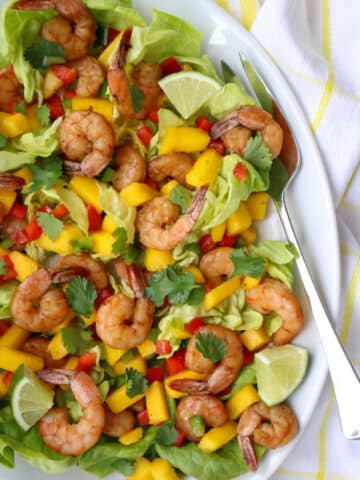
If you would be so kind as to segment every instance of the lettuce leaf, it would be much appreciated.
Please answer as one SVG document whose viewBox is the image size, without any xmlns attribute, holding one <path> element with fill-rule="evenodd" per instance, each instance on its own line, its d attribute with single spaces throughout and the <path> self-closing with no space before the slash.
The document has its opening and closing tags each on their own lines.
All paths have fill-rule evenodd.
<svg viewBox="0 0 360 480">
<path fill-rule="evenodd" d="M 24 165 L 31 164 L 35 163 L 36 159 L 34 155 L 28 153 L 22 152 L 5 151 L 1 151 L 0 160 L 0 172 L 6 172 L 10 171 L 15 170 L 24 166 Z"/>
<path fill-rule="evenodd" d="M 84 0 L 84 2 L 92 12 L 96 18 L 97 22 L 107 27 L 111 27 L 118 30 L 122 30 L 124 27 L 136 25 L 142 27 L 146 25 L 145 21 L 135 9 L 131 8 L 131 2 L 122 0 L 107 0 L 105 3 L 104 0 Z"/>
<path fill-rule="evenodd" d="M 12 141 L 12 145 L 19 151 L 25 152 L 35 156 L 45 157 L 49 156 L 58 149 L 59 142 L 58 141 L 58 129 L 62 121 L 62 118 L 58 118 L 50 127 L 40 129 L 26 133 L 17 138 Z"/>
<path fill-rule="evenodd" d="M 200 235 L 196 232 L 192 232 L 178 245 L 177 245 L 173 251 L 173 257 L 176 263 L 182 267 L 186 267 L 196 263 L 196 265 L 199 263 L 201 250 L 198 244 L 198 242 Z"/>
<path fill-rule="evenodd" d="M 194 70 L 201 73 L 214 79 L 222 85 L 224 83 L 218 75 L 215 67 L 211 61 L 209 60 L 208 56 L 204 54 L 200 57 L 177 56 L 176 59 L 182 64 L 189 64 L 192 68 Z"/>
<path fill-rule="evenodd" d="M 5 319 L 10 318 L 10 302 L 13 295 L 18 286 L 18 282 L 14 281 L 10 281 L 12 282 L 7 282 L 0 287 L 0 319 Z"/>
<path fill-rule="evenodd" d="M 230 398 L 241 388 L 246 385 L 250 384 L 255 385 L 257 384 L 256 369 L 254 363 L 253 364 L 244 366 L 241 369 L 237 377 L 231 386 L 231 389 L 229 393 L 221 397 L 222 400 L 226 400 Z"/>
<path fill-rule="evenodd" d="M 244 85 L 240 83 L 228 83 L 224 85 L 222 89 L 217 92 L 211 99 L 208 104 L 211 115 L 218 119 L 222 119 L 226 115 L 231 112 L 237 109 L 243 105 L 258 105 L 257 103 L 247 92 Z"/>
</svg>

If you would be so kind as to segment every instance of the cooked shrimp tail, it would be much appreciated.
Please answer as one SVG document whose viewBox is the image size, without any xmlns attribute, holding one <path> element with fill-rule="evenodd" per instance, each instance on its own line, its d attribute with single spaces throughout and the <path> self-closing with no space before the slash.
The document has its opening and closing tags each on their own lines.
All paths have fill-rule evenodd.
<svg viewBox="0 0 360 480">
<path fill-rule="evenodd" d="M 37 372 L 38 377 L 42 380 L 48 383 L 55 385 L 69 385 L 71 379 L 77 374 L 75 370 L 61 369 L 44 369 Z"/>
<path fill-rule="evenodd" d="M 207 186 L 203 186 L 196 192 L 190 205 L 190 206 L 185 214 L 189 216 L 196 222 L 203 208 L 205 200 L 205 198 L 208 188 Z"/>
<path fill-rule="evenodd" d="M 207 382 L 188 379 L 178 379 L 172 381 L 169 386 L 173 389 L 182 392 L 194 395 L 202 395 L 211 393 L 209 386 Z"/>
<path fill-rule="evenodd" d="M 11 174 L 4 173 L 0 173 L 0 187 L 9 189 L 14 190 L 20 190 L 25 184 L 25 180 L 22 178 L 18 176 Z"/>
<path fill-rule="evenodd" d="M 0 70 L 0 82 L 1 86 L 0 93 L 0 111 L 10 112 L 9 106 L 10 102 L 20 96 L 22 92 L 22 87 L 18 80 L 16 76 L 12 65 L 8 65 Z"/>
<path fill-rule="evenodd" d="M 239 446 L 245 460 L 251 472 L 256 472 L 258 468 L 258 461 L 256 453 L 252 442 L 249 436 L 247 436 L 237 435 Z"/>
</svg>

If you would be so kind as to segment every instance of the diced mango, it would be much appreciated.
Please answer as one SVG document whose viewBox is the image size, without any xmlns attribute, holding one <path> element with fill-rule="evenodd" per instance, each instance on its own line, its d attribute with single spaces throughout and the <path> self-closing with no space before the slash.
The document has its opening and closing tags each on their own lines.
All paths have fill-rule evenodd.
<svg viewBox="0 0 360 480">
<path fill-rule="evenodd" d="M 7 255 L 9 254 L 9 250 L 5 249 L 0 247 L 0 255 Z"/>
<path fill-rule="evenodd" d="M 69 353 L 65 347 L 62 341 L 62 336 L 61 332 L 59 332 L 52 338 L 48 346 L 48 350 L 51 356 L 54 360 L 59 360 L 67 356 Z"/>
<path fill-rule="evenodd" d="M 154 342 L 152 340 L 146 339 L 143 343 L 137 346 L 137 348 L 141 356 L 144 358 L 150 357 L 156 353 L 156 346 Z"/>
<path fill-rule="evenodd" d="M 110 124 L 112 123 L 113 115 L 114 104 L 110 101 L 105 99 L 98 98 L 80 97 L 73 97 L 72 100 L 72 111 L 87 110 L 91 110 L 103 116 Z"/>
<path fill-rule="evenodd" d="M 247 330 L 240 334 L 240 339 L 241 337 L 242 342 L 247 349 L 251 351 L 255 351 L 258 350 L 270 342 L 270 338 L 265 331 L 263 327 L 262 327 L 258 329 L 251 329 Z"/>
<path fill-rule="evenodd" d="M 49 98 L 53 95 L 63 86 L 63 82 L 62 81 L 52 70 L 48 70 L 43 80 L 41 89 L 45 100 Z"/>
<path fill-rule="evenodd" d="M 68 185 L 70 189 L 80 196 L 81 199 L 87 204 L 92 205 L 100 214 L 102 211 L 100 200 L 100 192 L 98 184 L 96 180 L 92 178 L 79 176 L 73 176 Z"/>
<path fill-rule="evenodd" d="M 163 251 L 151 248 L 146 248 L 145 253 L 144 263 L 147 270 L 151 272 L 155 272 L 175 263 L 172 255 L 172 251 Z"/>
<path fill-rule="evenodd" d="M 230 216 L 227 221 L 227 233 L 230 235 L 236 235 L 240 234 L 246 230 L 251 226 L 252 220 L 251 216 L 244 202 L 240 202 L 238 209 L 232 214 Z"/>
<path fill-rule="evenodd" d="M 81 318 L 86 326 L 88 326 L 93 325 L 96 321 L 97 312 L 96 310 L 92 310 L 94 311 L 87 317 L 82 315 Z"/>
<path fill-rule="evenodd" d="M 172 152 L 183 152 L 190 153 L 204 150 L 210 142 L 210 137 L 208 133 L 200 128 L 188 127 L 169 127 L 166 131 L 160 147 L 160 154 L 166 154 Z"/>
<path fill-rule="evenodd" d="M 122 386 L 114 391 L 107 397 L 106 402 L 109 407 L 113 413 L 118 413 L 128 408 L 139 400 L 143 398 L 145 394 L 140 394 L 135 396 L 131 398 L 126 395 L 126 385 Z"/>
<path fill-rule="evenodd" d="M 203 284 L 206 282 L 204 277 L 200 269 L 195 266 L 190 266 L 189 267 L 185 267 L 184 266 L 183 271 L 186 272 L 188 271 L 191 272 L 194 278 L 195 282 L 199 284 Z"/>
<path fill-rule="evenodd" d="M 104 344 L 105 356 L 106 361 L 112 366 L 116 364 L 120 358 L 124 355 L 125 351 L 125 350 L 120 349 L 116 349 Z"/>
<path fill-rule="evenodd" d="M 256 242 L 257 234 L 255 227 L 254 226 L 250 226 L 248 229 L 240 233 L 241 238 L 245 241 L 246 245 L 250 245 Z"/>
<path fill-rule="evenodd" d="M 236 276 L 219 285 L 205 294 L 203 302 L 205 309 L 209 310 L 240 288 L 241 284 L 240 277 Z"/>
<path fill-rule="evenodd" d="M 17 368 L 23 364 L 35 371 L 43 369 L 44 365 L 44 361 L 43 359 L 32 354 L 26 353 L 12 348 L 4 347 L 0 347 L 0 368 L 9 371 L 14 372 Z"/>
<path fill-rule="evenodd" d="M 257 278 L 249 277 L 250 276 L 246 276 L 242 279 L 241 284 L 241 288 L 245 290 L 248 290 L 258 285 L 260 282 L 262 278 L 261 276 Z"/>
<path fill-rule="evenodd" d="M 14 176 L 15 175 L 24 179 L 26 185 L 32 182 L 32 174 L 31 170 L 27 167 L 24 167 L 14 172 Z"/>
<path fill-rule="evenodd" d="M 0 112 L 0 134 L 10 138 L 16 137 L 32 130 L 32 125 L 30 120 L 28 116 L 20 113 L 11 114 L 11 113 Z"/>
<path fill-rule="evenodd" d="M 266 212 L 269 196 L 266 192 L 257 192 L 251 194 L 246 203 L 247 208 L 253 220 L 262 220 L 266 217 Z"/>
<path fill-rule="evenodd" d="M 98 58 L 98 60 L 103 67 L 107 70 L 109 67 L 109 61 L 112 55 L 115 51 L 118 45 L 123 34 L 124 30 L 118 34 L 115 38 L 106 48 L 101 54 Z"/>
<path fill-rule="evenodd" d="M 215 451 L 221 448 L 237 436 L 237 424 L 232 421 L 227 421 L 224 425 L 210 429 L 201 439 L 199 443 L 199 448 L 204 451 L 210 453 Z"/>
<path fill-rule="evenodd" d="M 168 421 L 170 417 L 164 388 L 163 383 L 158 381 L 154 381 L 149 387 L 145 393 L 146 404 L 146 408 L 148 412 L 149 419 L 149 423 L 153 425 L 162 423 Z"/>
<path fill-rule="evenodd" d="M 178 182 L 176 180 L 172 180 L 170 181 L 164 185 L 163 186 L 160 191 L 161 195 L 167 198 L 170 198 L 171 191 L 178 185 Z"/>
<path fill-rule="evenodd" d="M 14 251 L 9 254 L 10 259 L 13 263 L 15 270 L 17 274 L 17 279 L 22 282 L 31 274 L 38 269 L 38 264 L 28 256 L 22 253 Z"/>
<path fill-rule="evenodd" d="M 96 253 L 104 255 L 109 257 L 114 256 L 113 249 L 113 245 L 115 242 L 115 238 L 111 233 L 104 231 L 97 231 L 90 234 L 90 238 L 92 239 L 93 245 L 92 251 Z"/>
<path fill-rule="evenodd" d="M 64 225 L 63 229 L 60 233 L 55 241 L 51 240 L 47 235 L 43 233 L 37 241 L 38 246 L 48 251 L 50 251 L 65 255 L 73 252 L 72 242 L 81 238 L 83 234 L 79 227 L 75 225 Z"/>
<path fill-rule="evenodd" d="M 162 458 L 156 458 L 151 464 L 151 472 L 153 480 L 180 480 L 174 469 L 168 461 Z"/>
<path fill-rule="evenodd" d="M 119 226 L 118 225 L 110 216 L 106 215 L 105 216 L 102 223 L 101 229 L 109 233 L 113 233 Z"/>
<path fill-rule="evenodd" d="M 119 437 L 119 442 L 124 445 L 130 445 L 137 442 L 142 439 L 143 435 L 143 429 L 140 427 L 138 427 Z"/>
<path fill-rule="evenodd" d="M 151 472 L 151 462 L 147 459 L 142 457 L 138 459 L 136 463 L 134 472 L 131 476 L 126 479 L 128 480 L 153 480 L 153 478 Z"/>
<path fill-rule="evenodd" d="M 145 203 L 158 195 L 158 191 L 144 183 L 133 182 L 122 189 L 120 195 L 121 197 L 128 205 L 136 207 L 141 205 Z"/>
<path fill-rule="evenodd" d="M 17 196 L 16 192 L 7 188 L 4 188 L 0 187 L 0 202 L 2 205 L 4 209 L 4 214 L 7 215 L 11 210 L 16 200 L 16 196 Z"/>
<path fill-rule="evenodd" d="M 30 335 L 30 332 L 27 331 L 13 324 L 9 328 L 5 333 L 5 334 L 0 337 L 0 347 L 6 347 L 14 349 L 20 349 Z"/>
<path fill-rule="evenodd" d="M 226 222 L 225 222 L 211 228 L 210 230 L 210 234 L 213 241 L 216 242 L 220 242 L 222 239 L 225 233 L 226 227 Z"/>
<path fill-rule="evenodd" d="M 126 370 L 132 368 L 138 371 L 144 376 L 146 375 L 147 369 L 146 360 L 145 362 L 144 358 L 139 355 L 138 355 L 128 362 L 121 360 L 114 365 L 113 364 L 113 369 L 115 374 L 118 375 L 124 374 Z"/>
<path fill-rule="evenodd" d="M 226 408 L 229 414 L 230 419 L 233 420 L 238 419 L 245 409 L 254 403 L 259 402 L 260 398 L 257 391 L 253 385 L 249 384 L 242 387 L 226 402 Z"/>
<path fill-rule="evenodd" d="M 61 329 L 67 327 L 73 318 L 74 318 L 75 314 L 74 312 L 70 310 L 68 314 L 65 318 L 60 324 L 56 326 L 52 329 L 49 331 L 55 335 L 57 333 L 61 331 Z"/>
<path fill-rule="evenodd" d="M 164 382 L 167 395 L 173 398 L 180 398 L 186 395 L 186 393 L 182 392 L 172 389 L 169 385 L 175 380 L 182 379 L 205 380 L 207 377 L 207 375 L 196 372 L 189 370 L 185 370 L 172 376 L 166 377 Z"/>
<path fill-rule="evenodd" d="M 0 399 L 6 395 L 7 395 L 9 388 L 4 384 L 3 379 L 5 375 L 0 373 Z"/>
<path fill-rule="evenodd" d="M 64 366 L 64 369 L 75 370 L 77 366 L 79 359 L 79 358 L 75 356 L 74 356 L 69 357 L 69 358 Z"/>
<path fill-rule="evenodd" d="M 222 157 L 213 149 L 209 149 L 200 155 L 186 176 L 186 181 L 188 184 L 198 188 L 206 185 L 210 185 L 216 178 L 221 168 L 222 164 Z"/>
<path fill-rule="evenodd" d="M 183 340 L 184 339 L 188 339 L 192 337 L 192 334 L 186 330 L 184 329 L 174 327 L 170 327 L 170 332 L 172 336 L 173 337 L 177 339 Z"/>
</svg>

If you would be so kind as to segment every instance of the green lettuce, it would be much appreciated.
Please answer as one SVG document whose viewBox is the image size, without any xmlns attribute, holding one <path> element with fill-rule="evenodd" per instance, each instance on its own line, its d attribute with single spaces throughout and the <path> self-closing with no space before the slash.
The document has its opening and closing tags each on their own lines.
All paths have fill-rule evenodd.
<svg viewBox="0 0 360 480">
<path fill-rule="evenodd" d="M 173 257 L 176 263 L 182 267 L 186 267 L 195 264 L 197 265 L 199 263 L 201 250 L 198 243 L 200 236 L 197 232 L 191 232 L 181 243 L 177 245 L 173 251 Z"/>
<path fill-rule="evenodd" d="M 246 366 L 242 367 L 237 377 L 231 386 L 231 389 L 229 393 L 221 397 L 222 400 L 226 400 L 230 398 L 241 388 L 246 385 L 250 384 L 255 385 L 257 384 L 256 369 L 254 364 L 246 365 Z"/>
<path fill-rule="evenodd" d="M 28 153 L 34 156 L 47 157 L 57 150 L 59 145 L 58 136 L 58 130 L 63 118 L 60 118 L 53 122 L 50 127 L 40 129 L 30 132 L 24 134 L 12 141 L 12 145 L 19 151 Z"/>
<path fill-rule="evenodd" d="M 210 100 L 208 105 L 211 114 L 217 119 L 221 119 L 227 114 L 237 109 L 243 105 L 257 105 L 257 103 L 247 92 L 244 85 L 240 83 L 228 83 L 224 85 L 222 89 L 217 92 Z"/>
<path fill-rule="evenodd" d="M 281 327 L 283 322 L 282 318 L 278 315 L 274 313 L 270 313 L 272 314 L 264 315 L 264 320 L 263 325 L 266 332 L 269 337 L 270 337 Z"/>
<path fill-rule="evenodd" d="M 185 125 L 184 120 L 178 116 L 173 112 L 169 109 L 161 108 L 158 112 L 159 122 L 158 126 L 159 130 L 158 129 L 159 135 L 159 142 L 163 139 L 166 132 L 167 128 L 172 127 L 180 127 Z"/>
<path fill-rule="evenodd" d="M 18 282 L 14 281 L 10 281 L 12 282 L 7 282 L 4 284 L 0 286 L 0 319 L 5 319 L 10 318 L 10 302 L 13 295 L 18 286 Z"/>
<path fill-rule="evenodd" d="M 128 26 L 134 26 L 136 25 L 142 27 L 146 25 L 145 21 L 135 9 L 131 8 L 131 2 L 122 0 L 107 0 L 105 3 L 104 0 L 84 0 L 84 2 L 92 12 L 96 18 L 97 22 L 107 27 L 111 27 L 115 29 L 120 30 Z"/>
<path fill-rule="evenodd" d="M 24 166 L 24 165 L 31 164 L 35 163 L 36 159 L 34 155 L 28 153 L 22 152 L 5 151 L 1 151 L 0 160 L 0 172 L 6 172 L 10 171 L 15 170 Z"/>
<path fill-rule="evenodd" d="M 201 73 L 214 79 L 221 84 L 223 84 L 223 82 L 218 75 L 216 69 L 213 64 L 209 59 L 207 55 L 203 54 L 200 58 L 198 57 L 177 56 L 176 59 L 182 64 L 189 64 L 192 68 L 194 70 Z"/>
</svg>

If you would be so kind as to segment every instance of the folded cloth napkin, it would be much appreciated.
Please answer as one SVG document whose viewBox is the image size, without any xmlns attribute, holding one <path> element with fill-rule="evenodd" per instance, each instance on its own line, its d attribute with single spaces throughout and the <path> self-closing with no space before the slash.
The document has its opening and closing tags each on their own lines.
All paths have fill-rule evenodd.
<svg viewBox="0 0 360 480">
<path fill-rule="evenodd" d="M 218 4 L 242 22 L 243 26 L 251 31 L 265 48 L 289 82 L 305 112 L 321 151 L 328 174 L 336 207 L 340 237 L 342 268 L 342 316 L 339 330 L 342 341 L 356 368 L 360 372 L 360 80 L 360 30 L 359 26 L 360 10 L 359 0 L 271 0 L 217 0 Z M 320 400 L 307 428 L 295 449 L 282 466 L 274 475 L 272 480 L 310 479 L 319 480 L 360 480 L 360 441 L 346 440 L 342 434 L 331 384 L 328 380 L 322 393 Z"/>
</svg>

